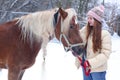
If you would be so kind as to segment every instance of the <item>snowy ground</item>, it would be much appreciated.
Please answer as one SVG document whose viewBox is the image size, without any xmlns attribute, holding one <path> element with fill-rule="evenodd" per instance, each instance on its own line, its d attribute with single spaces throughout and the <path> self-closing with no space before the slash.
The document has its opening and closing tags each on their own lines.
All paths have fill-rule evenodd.
<svg viewBox="0 0 120 80">
<path fill-rule="evenodd" d="M 43 62 L 42 57 L 42 51 L 39 52 L 39 54 L 36 59 L 36 62 L 31 68 L 27 69 L 24 75 L 22 80 L 82 80 L 82 72 L 80 67 L 80 69 L 76 69 L 75 65 L 74 64 L 74 56 L 70 53 L 72 52 L 67 52 L 67 53 L 64 51 L 63 46 L 56 41 L 52 41 L 48 44 L 47 48 L 47 52 L 48 50 L 46 60 L 47 61 Z M 107 74 L 106 76 L 107 80 L 120 80 L 119 72 L 120 70 L 120 37 L 119 37 L 115 34 L 112 38 L 112 53 L 109 60 L 108 65 L 108 69 Z M 7 70 L 5 70 L 3 69 L 1 73 L 0 71 L 0 80 L 7 80 Z"/>
</svg>

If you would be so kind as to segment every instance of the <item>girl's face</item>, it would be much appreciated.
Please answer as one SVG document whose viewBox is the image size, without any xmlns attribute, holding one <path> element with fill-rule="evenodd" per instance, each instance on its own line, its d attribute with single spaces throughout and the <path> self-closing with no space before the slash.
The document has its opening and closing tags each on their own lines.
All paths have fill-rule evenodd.
<svg viewBox="0 0 120 80">
<path fill-rule="evenodd" d="M 95 21 L 93 17 L 92 16 L 88 16 L 87 20 L 90 25 L 90 26 L 94 26 L 94 21 Z"/>
</svg>

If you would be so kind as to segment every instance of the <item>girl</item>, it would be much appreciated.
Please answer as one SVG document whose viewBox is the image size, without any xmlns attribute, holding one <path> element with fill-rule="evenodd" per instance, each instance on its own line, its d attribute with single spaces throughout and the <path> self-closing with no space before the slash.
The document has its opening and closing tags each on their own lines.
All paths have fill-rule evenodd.
<svg viewBox="0 0 120 80">
<path fill-rule="evenodd" d="M 111 51 L 111 38 L 110 34 L 106 29 L 108 28 L 106 28 L 107 26 L 103 18 L 104 12 L 104 6 L 100 5 L 100 6 L 95 7 L 89 11 L 88 10 L 87 18 L 88 16 L 87 21 L 87 25 L 80 30 L 81 38 L 82 36 L 83 41 L 85 41 L 86 45 L 86 54 L 85 61 L 84 61 L 82 66 L 83 68 L 83 79 L 86 80 L 106 80 L 105 76 L 106 74 L 108 58 L 109 58 Z M 76 58 L 76 62 L 75 63 L 78 68 L 79 68 L 80 64 L 81 64 L 78 58 Z M 85 71 L 89 70 L 88 71 L 88 72 Z"/>
</svg>

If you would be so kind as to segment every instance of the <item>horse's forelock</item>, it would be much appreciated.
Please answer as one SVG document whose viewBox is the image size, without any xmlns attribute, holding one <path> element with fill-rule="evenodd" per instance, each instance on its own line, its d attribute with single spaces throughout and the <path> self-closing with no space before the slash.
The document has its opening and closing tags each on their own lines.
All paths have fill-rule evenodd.
<svg viewBox="0 0 120 80">
<path fill-rule="evenodd" d="M 70 24 L 71 21 L 73 16 L 75 16 L 75 24 L 79 23 L 78 22 L 77 18 L 77 14 L 75 10 L 73 8 L 70 8 L 65 10 L 67 13 L 68 11 L 68 16 L 63 20 L 62 21 L 61 25 L 62 25 L 64 33 L 68 32 Z"/>
</svg>

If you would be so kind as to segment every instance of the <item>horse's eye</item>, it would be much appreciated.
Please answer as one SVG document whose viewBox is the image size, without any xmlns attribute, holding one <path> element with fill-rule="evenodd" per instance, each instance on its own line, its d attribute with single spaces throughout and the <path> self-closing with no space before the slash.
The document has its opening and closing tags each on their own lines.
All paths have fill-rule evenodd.
<svg viewBox="0 0 120 80">
<path fill-rule="evenodd" d="M 74 26 L 70 25 L 70 28 L 73 29 L 73 27 Z"/>
</svg>

